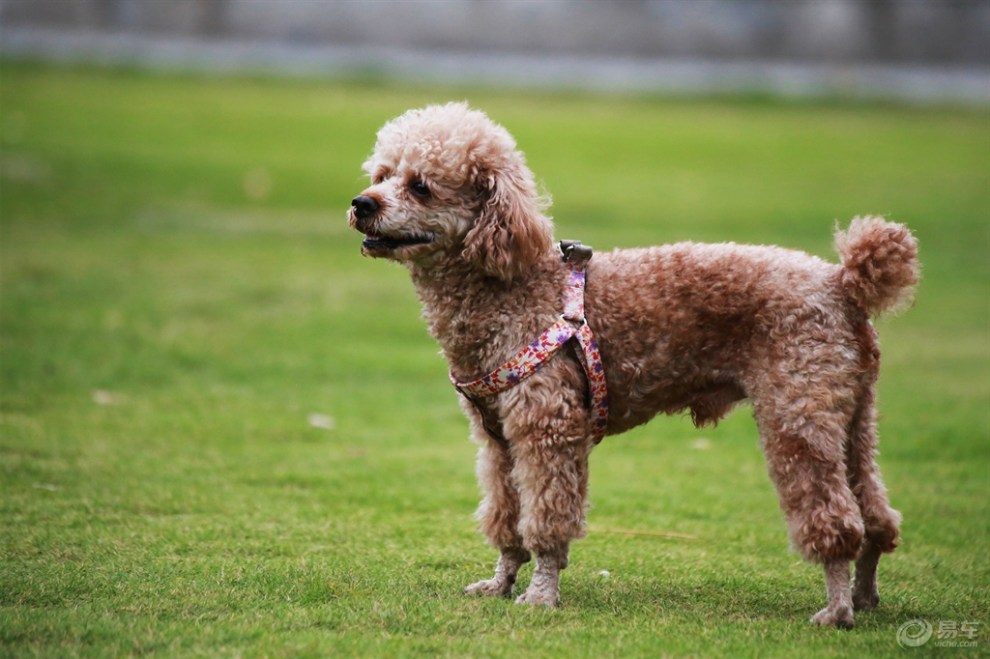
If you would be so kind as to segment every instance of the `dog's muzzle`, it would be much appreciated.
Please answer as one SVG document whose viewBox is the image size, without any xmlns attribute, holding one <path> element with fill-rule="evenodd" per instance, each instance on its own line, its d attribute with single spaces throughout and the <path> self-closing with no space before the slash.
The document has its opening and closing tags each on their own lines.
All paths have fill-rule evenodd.
<svg viewBox="0 0 990 659">
<path fill-rule="evenodd" d="M 382 234 L 380 228 L 375 226 L 383 208 L 383 203 L 374 197 L 367 195 L 359 195 L 352 200 L 351 215 L 352 226 L 365 235 L 365 239 L 362 244 L 362 252 L 369 256 L 389 256 L 398 250 L 432 243 L 435 239 L 435 235 L 431 233 L 405 235 L 400 233 Z"/>
</svg>

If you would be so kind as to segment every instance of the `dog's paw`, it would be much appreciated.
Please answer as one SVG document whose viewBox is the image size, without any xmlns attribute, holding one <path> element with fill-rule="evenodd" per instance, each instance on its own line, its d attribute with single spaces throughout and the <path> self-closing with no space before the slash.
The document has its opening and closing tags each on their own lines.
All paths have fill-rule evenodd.
<svg viewBox="0 0 990 659">
<path fill-rule="evenodd" d="M 854 610 L 858 611 L 862 611 L 874 609 L 880 603 L 880 596 L 877 589 L 874 587 L 870 589 L 864 588 L 862 590 L 858 589 L 854 590 L 852 598 Z"/>
<path fill-rule="evenodd" d="M 827 608 L 820 611 L 811 618 L 811 623 L 822 626 L 834 626 L 841 629 L 850 630 L 854 628 L 854 621 L 852 608 L 848 606 L 841 606 L 835 609 Z"/>
<path fill-rule="evenodd" d="M 489 579 L 474 583 L 465 587 L 463 592 L 468 595 L 475 596 L 502 597 L 511 595 L 513 585 L 513 581 L 509 580 Z"/>
<path fill-rule="evenodd" d="M 555 590 L 535 588 L 530 587 L 527 591 L 518 597 L 515 602 L 516 604 L 535 605 L 553 608 L 557 607 L 559 603 L 559 593 Z"/>
</svg>

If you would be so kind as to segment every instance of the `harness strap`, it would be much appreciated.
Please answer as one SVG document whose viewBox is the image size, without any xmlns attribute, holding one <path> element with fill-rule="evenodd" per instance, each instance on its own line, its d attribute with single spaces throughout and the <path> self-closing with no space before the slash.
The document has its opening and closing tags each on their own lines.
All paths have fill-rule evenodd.
<svg viewBox="0 0 990 659">
<path fill-rule="evenodd" d="M 597 342 L 584 316 L 584 298 L 587 264 L 591 257 L 592 250 L 576 241 L 562 241 L 559 247 L 570 271 L 564 294 L 564 312 L 557 321 L 511 359 L 483 377 L 467 382 L 459 382 L 451 371 L 450 379 L 457 390 L 476 406 L 488 433 L 500 441 L 506 442 L 499 428 L 492 428 L 491 415 L 480 403 L 478 399 L 500 393 L 518 384 L 538 371 L 561 349 L 574 339 L 580 347 L 580 362 L 588 380 L 590 397 L 591 428 L 596 445 L 604 437 L 608 416 L 607 389 L 604 370 Z"/>
</svg>

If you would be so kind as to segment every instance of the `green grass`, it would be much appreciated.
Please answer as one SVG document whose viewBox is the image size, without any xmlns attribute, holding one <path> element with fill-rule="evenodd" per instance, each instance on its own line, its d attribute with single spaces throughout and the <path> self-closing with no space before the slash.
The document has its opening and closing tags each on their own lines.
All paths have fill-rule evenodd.
<svg viewBox="0 0 990 659">
<path fill-rule="evenodd" d="M 990 516 L 990 118 L 985 110 L 720 99 L 688 100 L 415 88 L 320 81 L 288 82 L 61 69 L 7 63 L 0 66 L 0 650 L 3 656 L 665 656 L 895 656 L 897 627 L 912 619 L 981 623 L 978 652 L 987 653 Z M 603 249 L 684 239 L 779 243 L 831 257 L 831 225 L 860 213 L 883 213 L 912 225 L 921 241 L 925 275 L 914 309 L 880 323 L 885 358 L 881 382 L 881 462 L 894 503 L 905 515 L 903 548 L 880 564 L 883 602 L 850 633 L 811 627 L 806 620 L 824 601 L 820 574 L 791 552 L 748 411 L 742 408 L 716 429 L 698 433 L 685 418 L 666 418 L 604 443 L 593 455 L 589 537 L 575 545 L 563 582 L 563 607 L 551 612 L 462 597 L 459 588 L 489 572 L 495 556 L 474 530 L 473 446 L 403 268 L 360 258 L 358 236 L 346 228 L 344 210 L 364 185 L 359 168 L 381 123 L 410 106 L 464 96 L 511 129 L 555 203 L 557 232 Z"/>
</svg>

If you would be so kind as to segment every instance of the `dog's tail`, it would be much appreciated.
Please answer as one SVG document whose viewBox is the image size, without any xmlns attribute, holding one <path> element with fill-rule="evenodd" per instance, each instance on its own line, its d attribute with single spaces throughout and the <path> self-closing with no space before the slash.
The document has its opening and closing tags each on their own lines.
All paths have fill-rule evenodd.
<svg viewBox="0 0 990 659">
<path fill-rule="evenodd" d="M 841 285 L 847 296 L 868 313 L 876 313 L 901 309 L 909 305 L 913 299 L 914 290 L 920 276 L 920 267 L 917 254 L 918 248 L 916 239 L 904 225 L 886 221 L 878 217 L 855 217 L 846 232 L 837 230 L 835 234 L 835 246 L 842 260 Z"/>
</svg>

